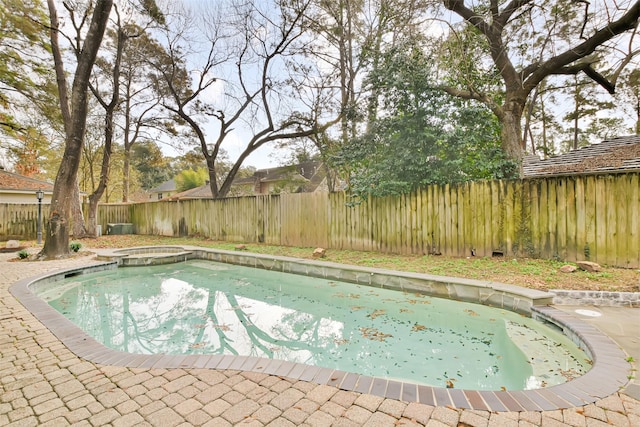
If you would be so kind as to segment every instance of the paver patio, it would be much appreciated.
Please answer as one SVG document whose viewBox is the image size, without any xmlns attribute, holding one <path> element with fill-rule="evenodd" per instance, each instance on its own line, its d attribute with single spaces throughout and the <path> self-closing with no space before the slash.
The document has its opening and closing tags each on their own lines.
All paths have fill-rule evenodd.
<svg viewBox="0 0 640 427">
<path fill-rule="evenodd" d="M 8 287 L 19 280 L 49 271 L 95 263 L 90 257 L 44 262 L 10 262 L 16 255 L 0 254 L 0 425 L 19 426 L 43 425 L 130 426 L 146 425 L 159 426 L 195 425 L 220 426 L 236 425 L 247 426 L 387 426 L 406 425 L 449 426 L 640 426 L 640 401 L 623 393 L 617 393 L 588 406 L 545 412 L 495 412 L 435 407 L 342 390 L 334 387 L 262 373 L 229 370 L 128 368 L 91 363 L 78 357 L 69 350 L 8 292 Z"/>
</svg>

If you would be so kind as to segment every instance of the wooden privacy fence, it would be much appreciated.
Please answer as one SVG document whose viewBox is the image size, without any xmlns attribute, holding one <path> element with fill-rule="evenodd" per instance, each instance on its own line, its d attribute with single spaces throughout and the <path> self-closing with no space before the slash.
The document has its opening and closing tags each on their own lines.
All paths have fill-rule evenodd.
<svg viewBox="0 0 640 427">
<path fill-rule="evenodd" d="M 434 185 L 400 197 L 371 198 L 357 205 L 344 193 L 304 193 L 230 198 L 219 200 L 200 200 L 100 205 L 98 215 L 104 233 L 108 223 L 132 222 L 137 233 L 170 236 L 201 236 L 219 240 L 280 245 L 362 250 L 409 254 L 440 254 L 454 256 L 477 256 L 534 257 L 570 261 L 589 260 L 608 265 L 640 269 L 640 172 L 635 173 L 590 175 L 536 179 L 473 182 L 456 185 Z M 0 205 L 0 239 L 36 237 L 37 205 Z M 43 206 L 43 218 L 47 218 L 48 206 Z"/>
<path fill-rule="evenodd" d="M 156 202 L 128 205 L 128 217 L 121 209 L 117 222 L 133 222 L 137 233 L 176 236 L 198 235 L 212 239 L 245 242 L 263 242 L 268 244 L 362 250 L 409 254 L 440 254 L 454 256 L 478 256 L 533 257 L 570 261 L 589 260 L 608 265 L 631 268 L 640 268 L 640 173 L 589 175 L 535 179 L 473 182 L 456 185 L 434 185 L 400 197 L 372 198 L 354 205 L 345 193 L 307 193 L 231 198 L 220 200 L 195 200 L 176 202 Z M 102 206 L 100 218 L 110 217 L 112 206 Z"/>
<path fill-rule="evenodd" d="M 37 228 L 38 208 L 38 204 L 0 204 L 0 240 L 23 239 L 30 239 L 35 240 L 37 236 Z M 49 211 L 49 205 L 42 205 L 43 236 L 44 234 L 45 224 Z"/>
<path fill-rule="evenodd" d="M 98 216 L 98 224 L 102 225 L 102 233 L 105 234 L 107 224 L 112 223 L 130 223 L 130 203 L 113 203 L 111 204 L 106 204 L 98 205 L 97 218 Z M 85 222 L 87 219 L 89 206 L 84 204 L 83 209 L 85 217 Z"/>
</svg>

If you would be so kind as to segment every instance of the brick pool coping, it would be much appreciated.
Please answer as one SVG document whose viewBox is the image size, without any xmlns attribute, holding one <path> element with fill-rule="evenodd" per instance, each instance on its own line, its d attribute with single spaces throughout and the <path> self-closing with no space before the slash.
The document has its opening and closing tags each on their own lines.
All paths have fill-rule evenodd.
<svg viewBox="0 0 640 427">
<path fill-rule="evenodd" d="M 100 258 L 118 260 L 81 268 L 67 269 L 22 280 L 11 286 L 9 291 L 66 346 L 79 357 L 95 363 L 133 368 L 199 368 L 258 372 L 337 387 L 343 390 L 367 393 L 381 397 L 438 406 L 499 412 L 546 411 L 582 406 L 606 397 L 618 391 L 626 385 L 631 371 L 624 352 L 610 339 L 593 326 L 551 306 L 533 304 L 527 308 L 532 317 L 559 327 L 591 357 L 594 365 L 585 375 L 563 384 L 541 389 L 518 391 L 496 391 L 451 389 L 420 385 L 279 360 L 245 356 L 217 355 L 142 355 L 123 352 L 107 348 L 92 338 L 34 294 L 30 289 L 76 275 L 115 268 L 119 265 L 142 265 L 180 261 L 193 258 L 212 259 L 224 262 L 234 260 L 267 268 L 290 268 L 299 274 L 302 267 L 317 275 L 323 266 L 335 274 L 337 269 L 343 268 L 342 277 L 335 280 L 360 279 L 357 283 L 378 286 L 374 277 L 383 279 L 384 287 L 412 291 L 429 291 L 435 288 L 415 286 L 421 279 L 427 283 L 437 279 L 445 279 L 446 283 L 457 288 L 478 286 L 486 292 L 477 294 L 485 298 L 487 289 L 509 291 L 508 302 L 521 311 L 523 307 L 517 295 L 521 291 L 521 298 L 538 297 L 543 302 L 547 297 L 528 289 L 508 285 L 358 267 L 308 260 L 187 247 L 159 248 L 132 248 L 126 251 L 104 251 L 98 254 Z M 460 298 L 470 302 L 470 292 L 462 292 Z M 480 298 L 474 302 L 490 303 L 492 299 Z M 396 274 L 399 280 L 388 280 L 391 274 Z M 367 274 L 369 283 L 362 283 Z"/>
</svg>

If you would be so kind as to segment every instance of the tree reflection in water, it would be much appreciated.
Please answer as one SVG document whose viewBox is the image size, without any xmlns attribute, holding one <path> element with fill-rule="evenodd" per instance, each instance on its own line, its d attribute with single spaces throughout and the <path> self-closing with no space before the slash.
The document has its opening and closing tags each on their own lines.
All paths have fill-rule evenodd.
<svg viewBox="0 0 640 427">
<path fill-rule="evenodd" d="M 536 382 L 550 385 L 565 381 L 557 367 L 585 372 L 584 355 L 564 336 L 532 320 L 504 310 L 393 291 L 204 261 L 191 261 L 177 266 L 134 267 L 73 277 L 59 287 L 60 298 L 51 299 L 50 304 L 96 339 L 111 348 L 132 353 L 155 354 L 223 354 L 274 358 L 370 375 L 408 379 L 433 385 L 475 389 L 521 389 Z"/>
</svg>

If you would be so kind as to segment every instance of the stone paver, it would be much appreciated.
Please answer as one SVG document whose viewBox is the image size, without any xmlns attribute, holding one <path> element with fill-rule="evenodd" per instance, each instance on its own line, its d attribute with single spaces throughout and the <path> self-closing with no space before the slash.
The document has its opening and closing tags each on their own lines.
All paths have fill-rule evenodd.
<svg viewBox="0 0 640 427">
<path fill-rule="evenodd" d="M 49 425 L 56 426 L 73 425 L 84 426 L 111 425 L 115 427 L 140 426 L 300 426 L 387 426 L 402 425 L 494 427 L 503 426 L 640 426 L 640 401 L 626 395 L 617 393 L 585 407 L 543 412 L 499 413 L 438 407 L 383 398 L 263 373 L 202 369 L 176 369 L 130 368 L 97 364 L 80 359 L 72 353 L 8 292 L 9 286 L 18 280 L 38 274 L 95 262 L 89 257 L 43 262 L 9 262 L 16 255 L 0 253 L 0 425 Z"/>
</svg>

